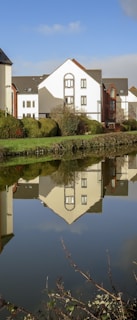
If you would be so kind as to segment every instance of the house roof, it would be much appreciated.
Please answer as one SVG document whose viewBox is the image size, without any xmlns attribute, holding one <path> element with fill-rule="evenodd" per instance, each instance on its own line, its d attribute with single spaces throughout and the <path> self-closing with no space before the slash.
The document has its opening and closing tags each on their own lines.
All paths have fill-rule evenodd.
<svg viewBox="0 0 137 320">
<path fill-rule="evenodd" d="M 101 84 L 102 82 L 102 70 L 100 69 L 90 69 L 85 71 L 95 80 L 99 83 Z"/>
<path fill-rule="evenodd" d="M 85 67 L 81 65 L 78 61 L 73 58 L 72 61 L 80 68 L 85 71 L 86 71 Z"/>
<path fill-rule="evenodd" d="M 39 83 L 43 81 L 48 75 L 44 75 L 40 76 L 13 76 L 12 79 L 12 83 L 16 88 L 18 92 L 18 93 L 23 94 L 37 94 L 38 92 L 38 87 Z"/>
<path fill-rule="evenodd" d="M 4 247 L 14 236 L 14 234 L 12 233 L 8 235 L 5 235 L 1 236 L 0 241 L 0 253 L 1 253 Z"/>
<path fill-rule="evenodd" d="M 39 185 L 38 183 L 34 184 L 28 183 L 24 184 L 26 183 L 21 184 L 19 183 L 16 190 L 13 194 L 13 198 L 16 199 L 36 199 L 38 198 L 39 190 Z"/>
<path fill-rule="evenodd" d="M 8 65 L 12 65 L 12 62 L 11 61 L 6 55 L 0 47 L 0 64 Z"/>
<path fill-rule="evenodd" d="M 115 87 L 117 91 L 117 95 L 124 96 L 128 95 L 128 78 L 104 78 L 103 77 L 102 82 L 104 85 L 107 91 L 109 87 L 109 86 L 113 84 Z"/>
<path fill-rule="evenodd" d="M 137 97 L 137 88 L 136 87 L 132 87 L 128 90 Z"/>
<path fill-rule="evenodd" d="M 90 76 L 96 81 L 101 84 L 102 78 L 102 70 L 98 69 L 87 69 L 78 62 L 77 60 L 73 59 L 71 60 L 80 68 L 84 71 L 90 75 L 88 76 Z"/>
</svg>

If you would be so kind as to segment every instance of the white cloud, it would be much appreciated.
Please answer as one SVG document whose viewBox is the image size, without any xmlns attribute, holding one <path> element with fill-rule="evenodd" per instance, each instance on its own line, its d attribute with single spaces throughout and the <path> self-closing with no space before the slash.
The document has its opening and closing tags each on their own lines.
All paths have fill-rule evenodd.
<svg viewBox="0 0 137 320">
<path fill-rule="evenodd" d="M 123 9 L 126 14 L 127 15 L 133 17 L 137 19 L 137 0 L 120 0 L 121 5 Z"/>
<path fill-rule="evenodd" d="M 98 59 L 94 58 L 90 60 L 84 64 L 87 68 L 96 69 L 102 69 L 102 77 L 105 78 L 110 77 L 115 78 L 119 77 L 120 78 L 128 78 L 128 86 L 130 87 L 133 85 L 137 87 L 137 54 L 130 54 L 132 55 L 127 55 L 115 56 L 107 57 Z"/>
<path fill-rule="evenodd" d="M 109 77 L 112 78 L 118 77 L 121 78 L 128 78 L 128 85 L 129 87 L 133 86 L 137 86 L 137 54 L 131 54 L 133 55 L 115 56 L 107 57 L 98 59 L 93 57 L 83 57 L 79 56 L 73 57 L 73 56 L 70 58 L 75 58 L 78 62 L 87 68 L 92 69 L 101 69 L 102 71 L 102 77 L 105 78 Z M 61 59 L 48 60 L 36 62 L 16 60 L 13 65 L 13 75 L 36 75 L 49 74 L 52 72 L 63 63 L 66 59 L 67 58 Z"/>
<path fill-rule="evenodd" d="M 44 61 L 30 62 L 32 61 L 24 61 L 21 59 L 16 59 L 16 60 L 13 65 L 13 75 L 16 76 L 20 76 L 27 75 L 25 76 L 32 75 L 38 75 L 49 74 L 54 71 L 57 67 L 63 63 L 63 61 L 58 59 L 57 61 L 56 59 L 52 60 L 48 59 Z"/>
<path fill-rule="evenodd" d="M 86 229 L 88 229 L 86 224 L 82 223 L 79 221 L 76 222 L 78 223 L 73 223 L 70 225 L 65 222 L 64 222 L 61 218 L 59 223 L 56 222 L 58 221 L 46 221 L 46 223 L 34 225 L 31 226 L 32 229 L 35 229 L 40 230 L 45 232 L 46 231 L 53 231 L 61 233 L 59 232 L 64 232 L 68 231 L 74 234 L 81 235 L 79 234 L 84 234 L 82 233 L 88 230 Z"/>
<path fill-rule="evenodd" d="M 71 22 L 67 25 L 57 24 L 53 24 L 52 26 L 46 25 L 40 25 L 37 29 L 38 32 L 43 34 L 46 35 L 62 34 L 75 33 L 79 33 L 82 29 L 82 28 L 79 21 L 75 21 L 77 22 Z"/>
</svg>

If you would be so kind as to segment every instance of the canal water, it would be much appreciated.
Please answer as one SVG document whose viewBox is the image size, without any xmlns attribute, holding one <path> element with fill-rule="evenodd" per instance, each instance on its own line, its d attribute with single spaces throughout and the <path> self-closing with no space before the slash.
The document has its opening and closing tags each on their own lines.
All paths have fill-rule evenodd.
<svg viewBox="0 0 137 320">
<path fill-rule="evenodd" d="M 32 165 L 0 168 L 0 266 L 0 294 L 7 300 L 32 311 L 38 310 L 47 298 L 47 291 L 56 290 L 56 283 L 60 277 L 66 290 L 71 290 L 74 296 L 89 299 L 94 294 L 95 288 L 86 281 L 72 266 L 66 257 L 66 253 L 62 245 L 62 240 L 71 255 L 72 259 L 83 272 L 88 272 L 95 281 L 112 292 L 112 286 L 126 297 L 137 297 L 135 276 L 137 272 L 137 220 L 137 153 L 100 159 L 91 157 L 69 161 L 64 160 L 39 163 Z"/>
</svg>

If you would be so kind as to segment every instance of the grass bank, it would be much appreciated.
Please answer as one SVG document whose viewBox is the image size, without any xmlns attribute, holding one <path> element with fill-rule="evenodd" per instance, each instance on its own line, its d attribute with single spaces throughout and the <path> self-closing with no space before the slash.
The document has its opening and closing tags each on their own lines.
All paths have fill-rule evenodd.
<svg viewBox="0 0 137 320">
<path fill-rule="evenodd" d="M 33 138 L 9 139 L 1 139 L 0 142 L 0 149 L 8 149 L 9 151 L 16 152 L 16 151 L 21 152 L 27 150 L 34 150 L 37 148 L 41 148 L 45 147 L 49 148 L 55 145 L 56 144 L 64 143 L 69 141 L 82 140 L 88 140 L 90 136 L 86 135 L 81 135 L 83 136 L 74 136 L 56 137 L 37 138 Z M 94 136 L 95 135 L 91 136 L 90 137 L 91 140 Z"/>
<path fill-rule="evenodd" d="M 85 151 L 92 152 L 109 152 L 115 149 L 120 150 L 123 146 L 126 150 L 126 148 L 133 147 L 137 147 L 137 131 L 130 132 L 107 133 L 103 134 L 70 136 L 60 137 L 32 138 L 18 139 L 6 139 L 0 140 L 0 159 L 7 159 L 11 157 L 21 157 L 25 156 L 29 157 L 36 156 L 44 156 L 48 158 L 64 156 L 68 153 L 74 154 L 77 152 L 87 152 Z"/>
</svg>

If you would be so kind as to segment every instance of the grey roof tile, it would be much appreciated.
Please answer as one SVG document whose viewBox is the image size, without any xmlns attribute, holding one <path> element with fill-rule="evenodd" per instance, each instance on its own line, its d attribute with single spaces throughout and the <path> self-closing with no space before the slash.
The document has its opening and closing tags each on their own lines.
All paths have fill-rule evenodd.
<svg viewBox="0 0 137 320">
<path fill-rule="evenodd" d="M 117 91 L 117 94 L 121 96 L 125 96 L 128 95 L 128 78 L 104 78 L 103 77 L 102 82 L 104 85 L 106 89 L 107 90 L 112 83 L 115 87 Z"/>
<path fill-rule="evenodd" d="M 102 82 L 102 70 L 100 69 L 89 69 L 91 70 L 86 70 L 87 73 L 95 80 L 99 83 L 101 84 Z"/>
<path fill-rule="evenodd" d="M 80 68 L 88 74 L 96 81 L 101 84 L 102 76 L 102 70 L 98 69 L 87 69 L 78 62 L 77 60 L 73 59 L 71 60 Z"/>
<path fill-rule="evenodd" d="M 12 79 L 12 83 L 16 88 L 19 94 L 37 94 L 38 92 L 38 85 L 49 75 L 44 75 L 40 76 L 13 76 Z"/>
</svg>

